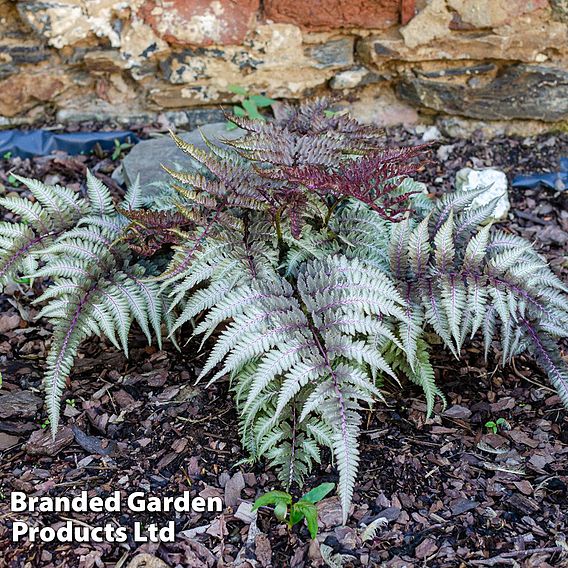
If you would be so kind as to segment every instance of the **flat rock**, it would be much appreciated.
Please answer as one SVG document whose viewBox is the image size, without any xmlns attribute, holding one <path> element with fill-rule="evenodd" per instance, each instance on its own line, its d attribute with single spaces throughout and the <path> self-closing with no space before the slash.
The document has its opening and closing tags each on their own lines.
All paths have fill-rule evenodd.
<svg viewBox="0 0 568 568">
<path fill-rule="evenodd" d="M 468 191 L 474 190 L 485 187 L 487 190 L 473 200 L 472 207 L 479 207 L 490 203 L 493 199 L 498 198 L 492 216 L 494 220 L 501 220 L 506 218 L 511 206 L 508 195 L 508 183 L 507 178 L 504 172 L 490 168 L 480 170 L 476 170 L 469 168 L 462 168 L 456 175 L 456 180 L 455 185 L 457 190 Z"/>
<path fill-rule="evenodd" d="M 151 196 L 159 192 L 159 187 L 150 184 L 169 182 L 172 178 L 163 170 L 162 163 L 172 169 L 183 169 L 184 164 L 191 163 L 191 159 L 179 149 L 169 136 L 164 136 L 159 138 L 144 140 L 138 143 L 125 158 L 122 164 L 124 178 L 128 186 L 132 184 L 138 175 L 146 196 Z M 212 142 L 219 143 L 221 139 L 233 140 L 241 137 L 244 133 L 242 129 L 227 130 L 225 122 L 219 122 L 205 125 L 193 131 L 178 134 L 183 140 L 203 149 L 207 147 L 202 137 L 201 132 Z"/>
<path fill-rule="evenodd" d="M 503 72 L 487 82 L 481 80 L 478 86 L 453 82 L 446 77 L 435 79 L 409 75 L 398 85 L 398 92 L 403 100 L 420 107 L 424 107 L 449 114 L 455 114 L 477 119 L 488 120 L 531 119 L 553 122 L 568 119 L 568 72 L 559 68 L 540 65 L 511 65 Z"/>
</svg>

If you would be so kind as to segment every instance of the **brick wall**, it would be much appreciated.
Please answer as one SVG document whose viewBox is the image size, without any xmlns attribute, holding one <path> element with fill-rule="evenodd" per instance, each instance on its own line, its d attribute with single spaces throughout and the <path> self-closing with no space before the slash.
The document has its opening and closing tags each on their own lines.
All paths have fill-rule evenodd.
<svg viewBox="0 0 568 568">
<path fill-rule="evenodd" d="M 146 119 L 163 112 L 169 120 L 180 124 L 204 121 L 218 113 L 219 105 L 234 100 L 228 86 L 235 83 L 277 98 L 293 99 L 332 91 L 349 103 L 361 119 L 386 124 L 432 120 L 448 125 L 480 120 L 500 123 L 555 127 L 568 119 L 568 0 L 233 0 L 5 0 L 0 0 L 0 127 L 45 120 L 71 121 L 93 118 L 131 120 Z"/>
</svg>

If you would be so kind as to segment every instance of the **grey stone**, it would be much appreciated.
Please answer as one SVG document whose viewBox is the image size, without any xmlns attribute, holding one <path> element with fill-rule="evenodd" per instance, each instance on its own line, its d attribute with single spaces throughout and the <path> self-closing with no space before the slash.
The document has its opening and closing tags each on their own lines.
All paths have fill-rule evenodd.
<svg viewBox="0 0 568 568">
<path fill-rule="evenodd" d="M 520 119 L 533 119 L 551 122 L 568 119 L 568 72 L 558 68 L 543 66 L 515 65 L 507 68 L 503 73 L 487 83 L 474 87 L 443 80 L 426 79 L 421 77 L 408 76 L 399 83 L 398 88 L 399 95 L 406 101 L 414 105 L 452 114 L 485 120 Z"/>
<path fill-rule="evenodd" d="M 40 45 L 18 45 L 12 46 L 4 45 L 0 45 L 0 54 L 2 54 L 9 57 L 9 61 L 14 64 L 37 63 L 48 59 L 50 52 Z"/>
<path fill-rule="evenodd" d="M 314 66 L 321 69 L 353 65 L 354 38 L 344 38 L 342 39 L 332 40 L 320 45 L 315 45 L 311 47 L 307 48 L 307 55 L 315 61 Z"/>
<path fill-rule="evenodd" d="M 177 127 L 183 126 L 186 129 L 190 129 L 192 130 L 201 126 L 213 123 L 224 121 L 224 111 L 219 108 L 198 108 L 194 109 L 179 111 L 167 111 L 163 113 L 166 120 Z"/>
<path fill-rule="evenodd" d="M 149 184 L 170 181 L 170 176 L 161 168 L 162 163 L 172 169 L 183 167 L 184 163 L 187 164 L 190 158 L 180 150 L 169 136 L 142 141 L 135 146 L 123 161 L 123 175 L 128 186 L 140 175 L 140 182 L 147 196 L 160 190 Z M 244 132 L 239 129 L 230 131 L 226 129 L 225 123 L 215 123 L 202 126 L 200 130 L 210 141 L 219 142 L 223 139 L 233 140 L 242 136 Z M 184 141 L 191 143 L 198 147 L 205 149 L 205 144 L 199 130 L 179 134 Z"/>
</svg>

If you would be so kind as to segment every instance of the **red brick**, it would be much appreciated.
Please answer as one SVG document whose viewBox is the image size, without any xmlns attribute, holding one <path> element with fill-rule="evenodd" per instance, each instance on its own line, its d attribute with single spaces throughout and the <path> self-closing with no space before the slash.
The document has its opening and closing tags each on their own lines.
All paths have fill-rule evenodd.
<svg viewBox="0 0 568 568">
<path fill-rule="evenodd" d="M 259 6 L 259 0 L 147 0 L 142 6 L 138 13 L 154 30 L 158 36 L 172 44 L 179 45 L 221 45 L 240 44 L 254 22 Z"/>
<path fill-rule="evenodd" d="M 396 25 L 400 20 L 400 0 L 265 0 L 264 4 L 266 17 L 276 22 L 283 22 L 294 23 L 301 26 L 305 29 L 317 30 L 339 28 L 370 28 L 381 29 Z"/>
<path fill-rule="evenodd" d="M 401 0 L 401 24 L 405 25 L 415 16 L 416 8 L 416 4 L 415 0 Z"/>
</svg>

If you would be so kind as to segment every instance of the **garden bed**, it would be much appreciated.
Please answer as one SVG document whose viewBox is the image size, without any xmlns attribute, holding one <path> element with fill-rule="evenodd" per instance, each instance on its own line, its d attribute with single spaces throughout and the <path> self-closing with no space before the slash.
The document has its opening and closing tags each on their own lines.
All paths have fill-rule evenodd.
<svg viewBox="0 0 568 568">
<path fill-rule="evenodd" d="M 208 389 L 193 386 L 193 380 L 205 357 L 197 342 L 186 345 L 180 354 L 167 343 L 163 352 L 147 346 L 135 329 L 129 360 L 107 343 L 92 340 L 82 347 L 67 400 L 57 448 L 49 442 L 47 431 L 42 436 L 41 376 L 50 330 L 32 319 L 37 310 L 22 298 L 19 312 L 5 296 L 0 298 L 0 351 L 4 393 L 16 396 L 0 405 L 0 449 L 1 491 L 0 547 L 8 566 L 126 566 L 136 552 L 146 552 L 173 566 L 322 566 L 320 543 L 345 556 L 344 566 L 368 565 L 449 567 L 460 566 L 559 566 L 566 561 L 568 441 L 567 415 L 545 378 L 529 358 L 517 357 L 513 366 L 501 369 L 492 357 L 486 366 L 480 348 L 474 344 L 459 363 L 446 350 L 437 350 L 434 360 L 438 382 L 448 398 L 448 411 L 425 424 L 422 393 L 408 385 L 402 398 L 387 395 L 388 404 L 365 416 L 362 441 L 362 462 L 348 526 L 342 528 L 339 501 L 332 496 L 320 504 L 320 536 L 312 543 L 304 527 L 291 533 L 266 512 L 259 513 L 256 532 L 240 503 L 280 485 L 264 464 L 234 467 L 243 457 L 227 381 L 218 382 Z M 224 497 L 225 513 L 176 516 L 177 541 L 171 544 L 11 544 L 9 523 L 20 516 L 8 512 L 7 494 L 15 490 L 41 495 L 96 488 L 173 495 L 187 489 L 194 495 Z M 560 156 L 568 156 L 568 135 L 546 136 L 538 138 L 452 141 L 438 145 L 438 159 L 419 176 L 437 196 L 450 188 L 461 167 L 497 167 L 509 175 L 557 170 Z M 531 240 L 565 282 L 568 275 L 568 193 L 539 190 L 510 190 L 511 218 L 504 228 Z M 22 191 L 12 183 L 9 172 L 80 188 L 86 167 L 92 168 L 118 197 L 123 190 L 111 177 L 119 162 L 101 154 L 70 157 L 61 154 L 54 158 L 4 158 L 0 163 L 0 179 L 9 191 Z M 73 517 L 94 527 L 113 521 L 124 526 L 136 521 L 164 523 L 172 517 L 165 512 L 145 516 L 86 514 Z M 386 520 L 375 538 L 362 542 L 361 527 L 382 516 Z M 308 481 L 308 486 L 338 479 L 330 466 L 319 470 Z M 393 146 L 418 139 L 401 128 L 388 133 Z M 30 515 L 34 523 L 52 524 L 65 521 L 65 514 Z M 509 426 L 491 434 L 485 424 L 503 417 Z M 19 405 L 19 416 L 10 415 L 16 401 Z"/>
</svg>

